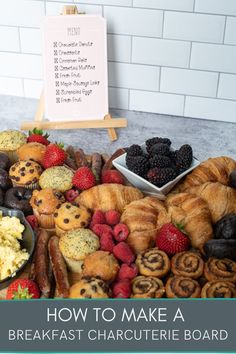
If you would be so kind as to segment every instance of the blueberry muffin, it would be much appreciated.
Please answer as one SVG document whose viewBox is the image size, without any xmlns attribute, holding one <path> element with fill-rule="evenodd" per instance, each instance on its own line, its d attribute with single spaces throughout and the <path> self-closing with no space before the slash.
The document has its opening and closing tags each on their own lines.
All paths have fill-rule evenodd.
<svg viewBox="0 0 236 354">
<path fill-rule="evenodd" d="M 109 298 L 110 294 L 110 290 L 107 284 L 102 280 L 98 278 L 92 277 L 83 277 L 82 279 L 71 287 L 70 290 L 69 298 L 85 298 L 89 299 L 94 298 Z"/>
<path fill-rule="evenodd" d="M 83 266 L 83 273 L 82 271 L 83 276 L 90 276 L 95 277 L 99 276 L 101 278 L 105 281 L 110 282 L 114 281 L 120 269 L 119 264 L 117 260 L 114 256 L 114 255 L 108 252 L 104 251 L 96 251 L 85 258 Z"/>
<path fill-rule="evenodd" d="M 39 181 L 39 184 L 42 189 L 49 188 L 57 190 L 61 192 L 64 192 L 71 189 L 72 188 L 72 184 L 73 172 L 69 169 L 63 166 L 55 166 L 57 167 L 52 167 L 45 170 L 42 174 Z"/>
<path fill-rule="evenodd" d="M 71 231 L 66 233 L 60 238 L 59 245 L 60 250 L 66 262 L 69 269 L 73 272 L 77 273 L 81 273 L 84 259 L 90 254 L 98 250 L 100 246 L 99 239 L 91 230 L 87 229 L 79 229 Z"/>
<path fill-rule="evenodd" d="M 26 143 L 27 139 L 26 135 L 23 133 L 19 131 L 15 130 L 6 130 L 8 131 L 4 131 L 0 132 L 0 152 L 7 154 L 12 163 L 15 163 L 18 159 L 17 153 L 16 152 L 22 145 Z"/>
<path fill-rule="evenodd" d="M 66 202 L 59 206 L 57 210 L 56 210 L 54 214 L 56 233 L 59 236 L 63 235 L 64 233 L 68 231 L 87 227 L 90 222 L 91 218 L 91 211 L 84 207 L 83 206 L 79 207 L 75 204 L 72 204 L 68 202 Z"/>
<path fill-rule="evenodd" d="M 45 153 L 46 151 L 46 146 L 42 144 L 36 142 L 33 142 L 22 145 L 17 151 L 17 153 L 19 160 L 24 160 L 22 161 L 28 160 L 32 160 L 41 164 Z"/>
<path fill-rule="evenodd" d="M 19 161 L 12 165 L 9 171 L 9 175 L 11 180 L 12 180 L 13 186 L 24 187 L 30 189 L 37 189 L 39 186 L 39 179 L 42 172 L 42 167 L 37 163 L 33 161 Z"/>
<path fill-rule="evenodd" d="M 51 189 L 45 189 L 39 191 L 34 189 L 33 194 L 30 203 L 33 209 L 33 212 L 37 219 L 40 227 L 47 229 L 55 229 L 54 214 L 55 212 L 60 205 L 65 201 L 64 197 L 62 193 Z"/>
</svg>

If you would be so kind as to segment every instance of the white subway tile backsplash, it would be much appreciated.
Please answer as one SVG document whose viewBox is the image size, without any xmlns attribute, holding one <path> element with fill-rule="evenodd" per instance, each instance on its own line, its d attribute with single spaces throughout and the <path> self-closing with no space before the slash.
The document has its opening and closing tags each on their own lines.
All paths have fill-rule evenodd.
<svg viewBox="0 0 236 354">
<path fill-rule="evenodd" d="M 108 60 L 114 61 L 129 62 L 130 62 L 131 58 L 131 36 L 113 35 L 108 35 Z"/>
<path fill-rule="evenodd" d="M 24 53 L 41 54 L 42 46 L 42 36 L 41 31 L 40 29 L 26 28 L 20 28 L 20 29 L 21 51 Z"/>
<path fill-rule="evenodd" d="M 218 92 L 218 96 L 219 98 L 236 100 L 236 75 L 228 74 L 220 74 L 219 87 Z"/>
<path fill-rule="evenodd" d="M 104 9 L 104 15 L 108 22 L 108 32 L 111 33 L 131 35 L 137 35 L 144 36 L 157 37 L 161 36 L 162 33 L 163 11 L 130 8 L 105 6 Z"/>
<path fill-rule="evenodd" d="M 151 66 L 138 65 L 132 64 L 117 63 L 111 62 L 108 67 L 109 79 L 109 85 L 111 86 L 125 88 L 140 89 L 154 91 L 158 91 L 159 81 L 159 68 Z"/>
<path fill-rule="evenodd" d="M 170 10 L 187 11 L 191 11 L 193 10 L 194 0 L 133 0 L 133 6 L 135 7 L 152 8 Z"/>
<path fill-rule="evenodd" d="M 0 94 L 9 95 L 19 96 L 23 96 L 24 95 L 23 88 L 23 84 L 21 79 L 9 78 L 5 78 L 1 77 L 0 80 Z"/>
<path fill-rule="evenodd" d="M 9 77 L 24 78 L 41 79 L 42 73 L 42 68 L 41 57 L 37 55 L 12 53 L 8 53 L 0 52 L 0 75 L 2 76 Z"/>
<path fill-rule="evenodd" d="M 184 96 L 170 94 L 140 91 L 130 90 L 130 104 L 129 108 L 132 110 L 149 112 L 178 115 L 183 115 L 184 101 Z"/>
<path fill-rule="evenodd" d="M 195 11 L 198 12 L 214 14 L 215 14 L 236 15 L 236 1 L 234 0 L 195 0 Z"/>
<path fill-rule="evenodd" d="M 44 15 L 44 1 L 17 0 L 4 1 L 2 0 L 1 2 L 0 21 L 0 25 L 17 26 L 39 27 L 41 23 L 42 19 Z"/>
<path fill-rule="evenodd" d="M 118 6 L 132 6 L 132 0 L 82 0 L 81 3 L 86 4 L 97 4 Z M 76 3 L 77 0 L 75 0 Z"/>
<path fill-rule="evenodd" d="M 109 90 L 109 107 L 111 108 L 124 109 L 128 109 L 129 107 L 129 91 L 128 89 L 116 88 L 110 87 Z"/>
<path fill-rule="evenodd" d="M 184 116 L 188 117 L 199 118 L 203 118 L 211 120 L 216 120 L 232 122 L 236 122 L 236 101 L 228 101 L 219 99 L 215 99 L 195 97 L 186 97 L 185 109 Z"/>
<path fill-rule="evenodd" d="M 133 45 L 132 62 L 137 63 L 156 65 L 170 66 L 179 67 L 188 67 L 189 60 L 190 54 L 190 44 L 189 42 L 149 38 L 133 37 Z"/>
<path fill-rule="evenodd" d="M 17 52 L 20 50 L 20 46 L 18 30 L 16 27 L 14 27 L 0 26 L 0 51 L 10 51 Z"/>
<path fill-rule="evenodd" d="M 66 5 L 74 5 L 73 1 L 68 2 L 62 1 L 64 2 L 53 2 L 49 1 L 51 2 L 46 2 L 46 14 L 52 16 L 58 15 L 62 13 L 63 7 Z M 77 5 L 79 11 L 84 12 L 85 12 L 88 14 L 98 14 L 102 15 L 102 6 L 94 5 L 88 5 L 75 2 L 75 5 Z"/>
<path fill-rule="evenodd" d="M 40 99 L 38 98 L 40 97 L 43 87 L 43 82 L 40 80 L 38 80 L 24 79 L 24 89 L 25 97 L 32 98 Z"/>
<path fill-rule="evenodd" d="M 164 38 L 176 39 L 196 41 L 205 42 L 218 43 L 222 43 L 223 39 L 225 20 L 225 16 L 216 16 L 197 14 L 192 13 L 170 12 L 166 12 L 165 16 L 164 27 Z"/>
<path fill-rule="evenodd" d="M 234 17 L 227 17 L 226 27 L 225 32 L 225 39 L 224 43 L 227 44 L 229 44 L 236 45 L 236 18 Z"/>
<path fill-rule="evenodd" d="M 211 44 L 193 43 L 192 46 L 191 62 L 190 67 L 195 69 L 199 69 L 213 71 L 227 72 L 232 73 L 236 73 L 236 46 L 218 45 Z"/>
<path fill-rule="evenodd" d="M 167 68 L 163 67 L 161 70 L 161 82 L 160 91 L 165 92 L 181 94 L 194 95 L 199 96 L 214 97 L 216 96 L 218 77 L 217 73 L 206 72 L 194 70 L 183 69 Z"/>
</svg>

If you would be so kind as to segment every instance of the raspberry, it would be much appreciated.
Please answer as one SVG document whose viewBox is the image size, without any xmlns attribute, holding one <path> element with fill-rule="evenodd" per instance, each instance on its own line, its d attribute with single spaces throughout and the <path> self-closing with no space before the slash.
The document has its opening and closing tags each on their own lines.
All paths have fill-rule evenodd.
<svg viewBox="0 0 236 354">
<path fill-rule="evenodd" d="M 118 224 L 120 220 L 121 215 L 120 214 L 118 211 L 114 210 L 110 210 L 105 213 L 105 220 L 107 221 L 105 221 L 108 225 L 113 226 Z"/>
<path fill-rule="evenodd" d="M 113 231 L 115 240 L 118 242 L 125 241 L 127 238 L 129 234 L 129 230 L 127 226 L 124 224 L 120 223 L 115 226 Z"/>
<path fill-rule="evenodd" d="M 67 201 L 71 203 L 77 198 L 79 194 L 78 190 L 72 189 L 68 190 L 65 194 L 65 197 Z"/>
<path fill-rule="evenodd" d="M 135 256 L 132 250 L 129 245 L 124 242 L 120 242 L 113 248 L 113 252 L 116 258 L 121 261 L 125 263 L 131 264 L 130 263 L 134 262 L 135 258 Z"/>
<path fill-rule="evenodd" d="M 100 210 L 96 210 L 93 215 L 92 217 L 92 221 L 91 221 L 93 225 L 98 224 L 106 224 L 106 219 L 104 213 Z"/>
<path fill-rule="evenodd" d="M 135 264 L 134 263 L 129 265 L 124 263 L 125 264 L 122 264 L 119 272 L 118 277 L 119 280 L 128 279 L 132 280 L 134 278 L 138 275 L 138 270 Z"/>
<path fill-rule="evenodd" d="M 116 298 L 129 298 L 131 294 L 131 284 L 129 280 L 128 279 L 124 279 L 115 283 L 113 287 L 113 297 Z"/>
<path fill-rule="evenodd" d="M 103 233 L 107 233 L 106 232 L 111 234 L 112 236 L 113 232 L 113 231 L 111 227 L 105 224 L 97 224 L 93 225 L 91 229 L 92 229 L 92 230 L 97 236 L 101 237 Z"/>
<path fill-rule="evenodd" d="M 34 215 L 30 215 L 26 217 L 26 219 L 30 225 L 33 230 L 36 230 L 38 227 L 38 223 L 37 219 Z"/>
<path fill-rule="evenodd" d="M 113 239 L 112 234 L 108 232 L 105 232 L 101 235 L 100 240 L 100 249 L 103 251 L 107 251 L 112 253 L 115 245 Z"/>
</svg>

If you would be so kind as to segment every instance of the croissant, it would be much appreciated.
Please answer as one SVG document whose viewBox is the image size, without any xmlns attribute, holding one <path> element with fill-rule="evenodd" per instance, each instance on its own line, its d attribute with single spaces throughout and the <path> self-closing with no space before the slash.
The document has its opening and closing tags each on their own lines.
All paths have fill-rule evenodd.
<svg viewBox="0 0 236 354">
<path fill-rule="evenodd" d="M 202 163 L 196 168 L 185 178 L 184 182 L 177 186 L 177 191 L 184 191 L 189 188 L 194 186 L 198 186 L 203 184 L 207 182 L 218 182 L 224 185 L 229 185 L 229 177 L 232 171 L 236 169 L 236 161 L 231 158 L 227 157 L 217 157 L 215 158 L 210 158 Z"/>
<path fill-rule="evenodd" d="M 121 218 L 121 222 L 127 225 L 130 231 L 130 233 L 127 241 L 134 250 L 138 253 L 143 251 L 153 246 L 157 231 L 162 225 L 170 221 L 170 218 L 168 217 L 166 209 L 163 203 L 156 198 L 152 197 L 145 197 L 145 198 L 134 201 L 125 207 L 124 211 Z"/>
<path fill-rule="evenodd" d="M 212 218 L 213 223 L 215 223 L 223 217 L 228 214 L 232 213 L 236 213 L 236 190 L 230 187 L 224 185 L 220 183 L 213 183 L 209 182 L 197 187 L 188 188 L 188 192 L 191 193 L 196 194 L 206 201 L 210 210 Z"/>
<path fill-rule="evenodd" d="M 201 198 L 197 196 L 187 193 L 181 193 L 177 194 L 171 194 L 167 197 L 166 202 L 167 209 L 172 222 L 183 225 L 184 228 L 190 239 L 191 243 L 194 248 L 198 248 L 204 254 L 203 247 L 206 242 L 212 238 L 213 234 L 212 223 L 210 211 L 208 206 L 206 202 Z"/>
<path fill-rule="evenodd" d="M 101 184 L 84 191 L 77 197 L 75 201 L 80 204 L 84 205 L 84 206 L 93 210 L 98 209 L 104 211 L 104 212 L 109 210 L 114 209 L 122 213 L 126 205 L 135 200 L 143 198 L 143 193 L 134 187 L 126 186 L 119 184 Z"/>
</svg>

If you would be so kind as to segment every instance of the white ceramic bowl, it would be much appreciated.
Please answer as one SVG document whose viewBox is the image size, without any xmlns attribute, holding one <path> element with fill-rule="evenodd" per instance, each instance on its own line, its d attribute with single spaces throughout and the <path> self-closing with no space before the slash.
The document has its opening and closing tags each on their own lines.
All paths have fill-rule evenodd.
<svg viewBox="0 0 236 354">
<path fill-rule="evenodd" d="M 143 191 L 143 193 L 150 195 L 155 195 L 160 199 L 164 199 L 166 194 L 168 194 L 173 187 L 186 175 L 201 163 L 194 157 L 190 168 L 179 175 L 173 180 L 169 182 L 160 188 L 149 182 L 143 178 L 129 170 L 126 165 L 126 152 L 124 154 L 120 156 L 113 161 L 113 165 L 123 174 L 132 185 Z M 145 143 L 140 145 L 145 153 L 146 151 Z"/>
</svg>

